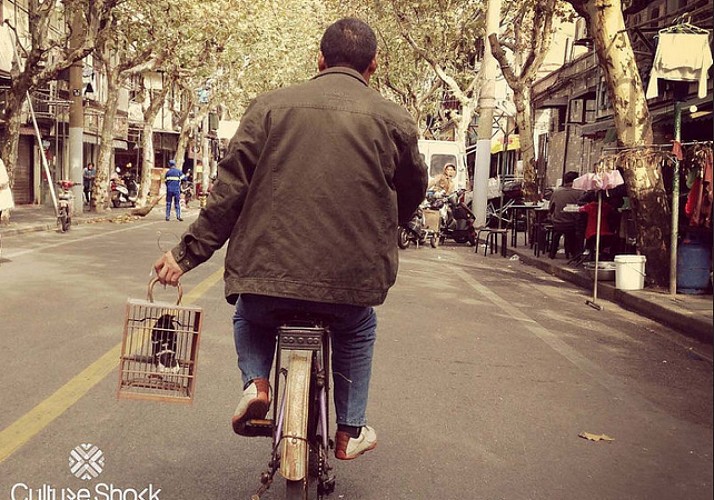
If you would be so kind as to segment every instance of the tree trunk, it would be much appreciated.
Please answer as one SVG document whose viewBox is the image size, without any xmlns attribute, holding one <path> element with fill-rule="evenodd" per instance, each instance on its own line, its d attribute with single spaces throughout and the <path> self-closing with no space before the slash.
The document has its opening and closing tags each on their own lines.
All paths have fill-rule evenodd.
<svg viewBox="0 0 714 500">
<path fill-rule="evenodd" d="M 21 117 L 19 113 L 9 115 L 9 120 L 5 123 L 5 127 L 0 132 L 0 156 L 5 164 L 7 169 L 11 188 L 14 184 L 14 172 L 18 156 L 19 138 L 19 133 L 21 125 Z"/>
<path fill-rule="evenodd" d="M 162 106 L 170 88 L 170 81 L 164 82 L 164 86 L 161 91 L 155 92 L 147 89 L 150 98 L 149 106 L 144 110 L 144 122 L 141 139 L 142 145 L 142 157 L 143 157 L 139 199 L 137 201 L 137 205 L 144 207 L 149 200 L 152 177 L 152 171 L 155 166 L 155 157 L 153 139 L 153 124 Z"/>
<path fill-rule="evenodd" d="M 637 147 L 651 144 L 653 138 L 652 123 L 648 108 L 643 85 L 625 25 L 620 0 L 590 0 L 570 3 L 586 18 L 590 35 L 594 37 L 594 44 L 605 79 L 614 114 L 614 119 L 619 145 L 626 147 Z M 622 166 L 628 193 L 636 222 L 638 250 L 647 257 L 647 277 L 652 284 L 663 287 L 667 285 L 669 273 L 669 247 L 667 243 L 671 230 L 671 217 L 658 160 L 653 160 L 651 151 L 632 151 Z"/>
<path fill-rule="evenodd" d="M 538 191 L 536 183 L 536 164 L 531 99 L 531 86 L 523 85 L 514 89 L 514 102 L 516 109 L 516 123 L 518 124 L 521 153 L 521 159 L 523 164 L 524 186 L 523 184 L 524 199 L 527 201 L 536 201 L 538 196 Z"/>
<path fill-rule="evenodd" d="M 107 97 L 104 107 L 104 113 L 101 134 L 101 139 L 96 168 L 96 176 L 94 185 L 92 198 L 93 202 L 93 209 L 100 213 L 105 212 L 109 207 L 111 202 L 110 197 L 109 180 L 111 176 L 115 119 L 117 112 L 119 93 L 119 84 L 117 74 L 118 72 L 114 70 L 107 70 Z"/>
<path fill-rule="evenodd" d="M 10 186 L 14 185 L 14 172 L 17 160 L 19 143 L 19 136 L 21 125 L 21 114 L 23 105 L 26 99 L 27 93 L 29 87 L 24 86 L 20 86 L 21 81 L 14 81 L 12 90 L 6 94 L 7 98 L 4 109 L 0 116 L 5 121 L 5 126 L 0 132 L 0 154 L 7 169 L 10 182 Z"/>
<path fill-rule="evenodd" d="M 462 110 L 461 108 L 461 115 L 456 124 L 457 126 L 455 139 L 458 144 L 465 147 L 467 139 L 468 130 L 475 112 L 476 106 L 476 101 L 472 99 L 470 100 L 461 101 Z"/>
<path fill-rule="evenodd" d="M 653 136 L 651 119 L 648 108 L 643 85 L 628 34 L 625 25 L 620 0 L 608 0 L 607 2 L 592 0 L 585 3 L 584 7 L 587 14 L 587 22 L 590 36 L 594 37 L 594 44 L 600 65 L 604 73 L 608 92 L 614 112 L 615 127 L 620 145 L 628 147 L 651 144 Z"/>
<path fill-rule="evenodd" d="M 621 154 L 620 165 L 623 169 L 623 173 L 637 229 L 637 249 L 646 256 L 646 275 L 648 280 L 652 285 L 662 288 L 667 288 L 669 283 L 670 251 L 669 244 L 671 230 L 671 212 L 669 207 L 667 194 L 664 188 L 660 166 L 661 155 L 649 150 L 635 150 Z"/>
<path fill-rule="evenodd" d="M 188 125 L 182 124 L 177 143 L 177 147 L 174 158 L 176 162 L 176 166 L 179 170 L 183 170 L 183 165 L 186 152 L 189 141 L 190 130 L 190 122 Z"/>
<path fill-rule="evenodd" d="M 621 0 L 572 0 L 571 4 L 587 21 L 589 34 L 593 37 L 599 62 L 604 74 L 613 111 L 619 146 L 630 147 L 646 146 L 652 143 L 652 121 L 645 96 L 645 92 L 626 29 Z M 670 212 L 659 163 L 647 149 L 633 151 L 623 156 L 627 159 L 621 165 L 637 228 L 637 249 L 647 257 L 647 279 L 656 286 L 663 287 L 667 285 L 669 273 L 669 247 L 666 243 L 670 239 L 671 225 Z"/>
<path fill-rule="evenodd" d="M 140 186 L 140 194 L 136 204 L 142 207 L 146 205 L 149 199 L 152 177 L 152 172 L 155 167 L 153 133 L 153 119 L 145 121 L 142 130 L 141 142 L 143 163 L 142 161 L 142 172 Z"/>
</svg>

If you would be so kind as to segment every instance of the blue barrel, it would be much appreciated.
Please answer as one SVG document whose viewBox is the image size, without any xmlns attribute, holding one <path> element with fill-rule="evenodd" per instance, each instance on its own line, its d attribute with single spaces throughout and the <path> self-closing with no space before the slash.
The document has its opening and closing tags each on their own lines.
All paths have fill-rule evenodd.
<svg viewBox="0 0 714 500">
<path fill-rule="evenodd" d="M 677 261 L 677 292 L 684 294 L 705 294 L 709 290 L 710 282 L 711 258 L 711 247 L 701 242 L 693 240 L 683 240 L 678 248 Z"/>
</svg>

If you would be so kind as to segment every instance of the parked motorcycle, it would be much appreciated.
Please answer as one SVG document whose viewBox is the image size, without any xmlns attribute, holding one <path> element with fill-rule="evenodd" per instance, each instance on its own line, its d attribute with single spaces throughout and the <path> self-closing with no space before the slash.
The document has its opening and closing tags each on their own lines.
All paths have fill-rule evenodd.
<svg viewBox="0 0 714 500">
<path fill-rule="evenodd" d="M 110 186 L 110 196 L 112 204 L 116 209 L 127 203 L 132 207 L 134 207 L 138 198 L 139 192 L 139 186 L 131 173 L 127 173 L 121 178 L 111 179 Z"/>
<path fill-rule="evenodd" d="M 71 222 L 73 214 L 74 198 L 72 187 L 78 184 L 70 180 L 61 180 L 57 182 L 61 189 L 57 196 L 58 201 L 57 206 L 57 225 L 60 232 L 65 232 L 69 230 L 71 226 Z"/>
<path fill-rule="evenodd" d="M 181 182 L 180 189 L 185 201 L 185 205 L 188 209 L 189 204 L 194 197 L 194 183 L 189 179 L 185 179 Z"/>
<path fill-rule="evenodd" d="M 446 205 L 447 209 L 442 224 L 440 237 L 442 244 L 448 237 L 458 243 L 467 243 L 473 246 L 476 244 L 476 231 L 474 225 L 476 217 L 465 201 L 466 189 L 459 189 L 446 197 Z"/>
<path fill-rule="evenodd" d="M 439 225 L 437 212 L 428 209 L 428 205 L 422 204 L 415 212 L 410 221 L 405 225 L 398 226 L 398 246 L 402 249 L 407 249 L 413 242 L 417 247 L 424 244 L 428 240 L 433 249 L 439 245 Z M 426 220 L 429 215 L 429 222 Z M 434 224 L 436 224 L 436 228 L 433 228 Z"/>
</svg>

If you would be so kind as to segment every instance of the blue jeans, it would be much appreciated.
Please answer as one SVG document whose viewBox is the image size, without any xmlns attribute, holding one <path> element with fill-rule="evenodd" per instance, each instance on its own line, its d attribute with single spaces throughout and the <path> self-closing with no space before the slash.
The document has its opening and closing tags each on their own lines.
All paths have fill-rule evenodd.
<svg viewBox="0 0 714 500">
<path fill-rule="evenodd" d="M 233 320 L 235 344 L 243 382 L 247 386 L 251 380 L 258 378 L 269 378 L 275 353 L 276 329 L 281 324 L 276 318 L 276 311 L 292 310 L 330 316 L 335 319 L 330 325 L 332 344 L 332 364 L 335 408 L 338 425 L 366 426 L 366 410 L 377 322 L 374 308 L 244 294 L 238 299 Z"/>
<path fill-rule="evenodd" d="M 166 219 L 170 219 L 172 200 L 174 205 L 177 219 L 181 217 L 180 204 L 180 191 L 174 191 L 168 190 L 166 194 Z"/>
</svg>

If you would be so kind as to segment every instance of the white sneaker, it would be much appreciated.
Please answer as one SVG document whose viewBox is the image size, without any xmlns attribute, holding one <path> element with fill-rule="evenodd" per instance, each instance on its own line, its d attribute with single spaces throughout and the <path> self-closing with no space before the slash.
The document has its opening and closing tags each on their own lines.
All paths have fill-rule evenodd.
<svg viewBox="0 0 714 500">
<path fill-rule="evenodd" d="M 239 402 L 232 418 L 232 425 L 234 432 L 240 435 L 246 435 L 245 430 L 246 423 L 250 420 L 257 419 L 264 419 L 268 412 L 270 405 L 270 386 L 268 380 L 260 378 L 252 381 L 245 390 L 241 399 Z"/>
<path fill-rule="evenodd" d="M 356 458 L 368 451 L 373 450 L 377 445 L 377 438 L 375 430 L 368 426 L 363 426 L 358 437 L 359 438 L 351 438 L 348 433 L 340 431 L 336 433 L 335 457 L 340 460 L 351 460 Z"/>
</svg>

